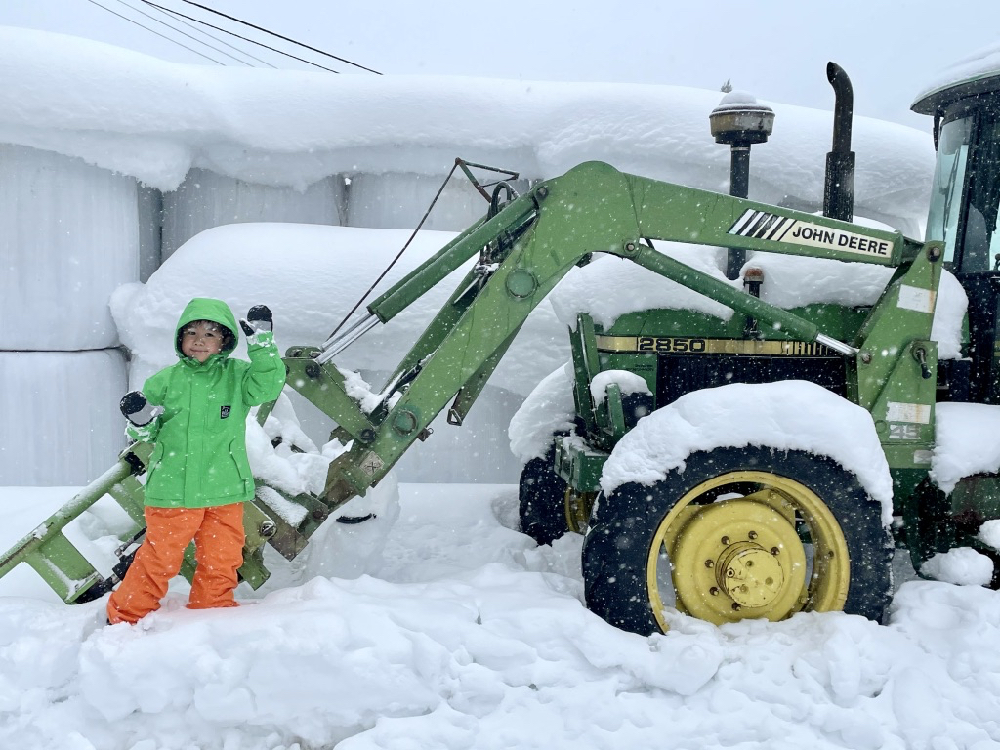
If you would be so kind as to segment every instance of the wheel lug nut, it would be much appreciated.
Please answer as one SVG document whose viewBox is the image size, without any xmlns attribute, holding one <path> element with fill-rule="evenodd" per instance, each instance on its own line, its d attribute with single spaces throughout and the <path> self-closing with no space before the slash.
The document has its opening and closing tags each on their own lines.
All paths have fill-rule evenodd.
<svg viewBox="0 0 1000 750">
<path fill-rule="evenodd" d="M 740 605 L 739 604 L 734 602 L 732 605 L 732 609 L 735 611 L 737 611 L 741 609 Z"/>
<path fill-rule="evenodd" d="M 714 567 L 714 561 L 710 559 L 704 561 L 706 562 L 704 563 L 706 568 L 710 568 Z"/>
<path fill-rule="evenodd" d="M 711 587 L 709 590 L 710 595 L 714 596 L 718 596 L 720 592 L 718 588 L 716 587 Z"/>
<path fill-rule="evenodd" d="M 730 543 L 730 537 L 728 536 L 723 536 L 721 539 L 721 543 L 724 545 L 729 545 Z"/>
<path fill-rule="evenodd" d="M 758 535 L 755 531 L 751 530 L 748 534 L 748 539 L 752 541 L 756 539 Z"/>
<path fill-rule="evenodd" d="M 772 547 L 770 551 L 771 555 L 776 557 L 779 553 L 779 548 L 777 547 Z"/>
</svg>

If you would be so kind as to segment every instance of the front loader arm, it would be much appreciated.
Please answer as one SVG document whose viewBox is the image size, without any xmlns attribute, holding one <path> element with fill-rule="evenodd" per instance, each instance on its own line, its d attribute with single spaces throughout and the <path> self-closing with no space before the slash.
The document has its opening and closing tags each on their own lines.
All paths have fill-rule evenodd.
<svg viewBox="0 0 1000 750">
<path fill-rule="evenodd" d="M 857 354 L 857 349 L 824 336 L 812 322 L 746 294 L 725 282 L 663 255 L 642 241 L 649 238 L 895 266 L 913 261 L 921 246 L 895 233 L 872 230 L 859 233 L 854 225 L 727 196 L 624 174 L 605 164 L 591 161 L 534 188 L 489 220 L 464 233 L 369 306 L 369 312 L 384 321 L 389 319 L 478 252 L 481 261 L 466 277 L 395 371 L 380 408 L 365 416 L 342 392 L 343 375 L 318 351 L 292 350 L 286 360 L 293 375 L 288 384 L 313 397 L 316 404 L 355 437 L 352 447 L 330 465 L 324 502 L 335 508 L 379 481 L 416 439 L 427 437 L 430 423 L 457 393 L 465 411 L 530 313 L 570 269 L 594 253 L 607 253 L 628 259 L 802 340 L 816 340 L 845 354 Z M 316 399 L 316 395 L 333 391 L 337 397 Z M 371 426 L 351 431 L 350 424 Z"/>
</svg>

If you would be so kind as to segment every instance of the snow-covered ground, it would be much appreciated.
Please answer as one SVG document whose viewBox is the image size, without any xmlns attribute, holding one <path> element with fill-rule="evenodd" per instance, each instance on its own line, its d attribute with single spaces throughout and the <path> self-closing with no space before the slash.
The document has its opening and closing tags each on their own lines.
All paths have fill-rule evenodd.
<svg viewBox="0 0 1000 750">
<path fill-rule="evenodd" d="M 579 565 L 580 537 L 571 535 L 541 549 L 516 530 L 517 487 L 508 485 L 404 484 L 399 487 L 399 516 L 380 555 L 372 555 L 354 579 L 322 574 L 338 566 L 337 548 L 322 543 L 292 565 L 270 558 L 275 577 L 258 593 L 239 588 L 239 610 L 187 611 L 183 578 L 175 581 L 164 607 L 137 626 L 98 627 L 101 604 L 62 605 L 30 569 L 19 569 L 0 581 L 0 747 L 39 750 L 300 750 L 326 748 L 739 748 L 992 748 L 1000 746 L 1000 593 L 914 579 L 900 560 L 901 580 L 887 626 L 839 613 L 800 614 L 782 623 L 750 621 L 719 627 L 679 616 L 669 634 L 646 638 L 614 629 L 583 606 Z M 7 512 L 2 546 L 69 496 L 72 488 L 3 488 L 0 501 Z"/>
</svg>

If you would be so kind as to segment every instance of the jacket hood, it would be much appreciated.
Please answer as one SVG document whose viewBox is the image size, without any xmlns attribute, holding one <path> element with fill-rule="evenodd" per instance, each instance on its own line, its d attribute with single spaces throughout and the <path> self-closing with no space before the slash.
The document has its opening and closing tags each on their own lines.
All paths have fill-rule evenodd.
<svg viewBox="0 0 1000 750">
<path fill-rule="evenodd" d="M 228 304 L 220 300 L 209 298 L 193 298 L 188 304 L 180 317 L 175 330 L 175 350 L 179 357 L 185 357 L 181 349 L 181 330 L 189 323 L 196 320 L 209 320 L 215 322 L 229 330 L 231 334 L 227 343 L 223 346 L 221 354 L 226 357 L 234 350 L 238 341 L 237 325 L 236 320 Z"/>
</svg>

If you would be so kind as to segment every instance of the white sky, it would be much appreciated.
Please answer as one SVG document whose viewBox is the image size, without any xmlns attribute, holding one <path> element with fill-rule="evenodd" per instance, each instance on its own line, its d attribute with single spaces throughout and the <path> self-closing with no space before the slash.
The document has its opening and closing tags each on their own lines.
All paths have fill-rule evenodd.
<svg viewBox="0 0 1000 750">
<path fill-rule="evenodd" d="M 825 13 L 815 4 L 792 0 L 772 0 L 748 15 L 748 3 L 725 0 L 708 3 L 659 3 L 624 0 L 613 6 L 604 0 L 509 0 L 499 4 L 449 0 L 426 3 L 385 0 L 362 3 L 333 3 L 314 0 L 209 0 L 206 5 L 386 73 L 414 73 L 550 80 L 655 83 L 717 89 L 726 80 L 762 99 L 830 109 L 834 98 L 825 78 L 825 62 L 838 61 L 853 78 L 858 113 L 928 129 L 930 121 L 907 111 L 914 97 L 941 69 L 991 43 L 1000 24 L 1000 4 L 992 0 L 903 0 L 894 4 L 865 0 L 842 0 Z M 191 40 L 138 14 L 132 7 L 162 19 L 160 12 L 138 0 L 44 0 L 0 3 L 0 24 L 29 27 L 88 37 L 176 61 L 210 63 L 136 25 L 114 16 L 97 3 L 195 47 Z M 208 14 L 180 0 L 157 0 L 159 4 L 293 51 L 290 45 Z M 214 30 L 210 32 L 276 65 L 303 66 Z M 342 70 L 350 68 L 299 49 L 294 53 Z M 225 61 L 220 54 L 199 46 L 202 51 Z M 191 29 L 174 20 L 172 24 L 194 35 Z"/>
</svg>

